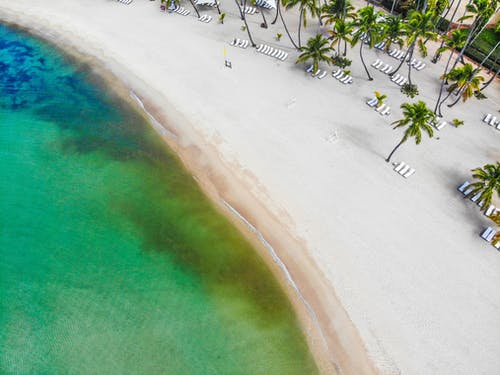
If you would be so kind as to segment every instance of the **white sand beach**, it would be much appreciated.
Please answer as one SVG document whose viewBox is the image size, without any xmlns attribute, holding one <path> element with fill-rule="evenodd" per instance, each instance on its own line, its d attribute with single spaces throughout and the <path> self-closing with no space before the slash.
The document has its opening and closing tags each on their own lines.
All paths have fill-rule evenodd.
<svg viewBox="0 0 500 375">
<path fill-rule="evenodd" d="M 329 75 L 320 81 L 306 74 L 302 65 L 295 65 L 296 55 L 285 35 L 279 43 L 274 39 L 277 32 L 285 33 L 280 22 L 266 30 L 258 26 L 263 21 L 259 13 L 247 17 L 257 45 L 262 42 L 286 50 L 290 55 L 284 63 L 256 52 L 253 48 L 242 49 L 229 46 L 233 37 L 247 39 L 234 1 L 225 1 L 220 6 L 227 14 L 224 24 L 199 22 L 188 2 L 182 5 L 192 11 L 188 17 L 160 12 L 158 2 L 138 0 L 127 6 L 113 0 L 51 0 L 43 2 L 0 0 L 0 21 L 15 23 L 64 47 L 71 48 L 99 62 L 142 99 L 148 111 L 176 137 L 166 136 L 167 140 L 222 211 L 240 221 L 222 202 L 230 204 L 263 235 L 283 262 L 303 299 L 287 280 L 282 268 L 262 249 L 279 278 L 284 282 L 304 325 L 307 338 L 324 373 L 361 374 L 430 374 L 447 375 L 500 374 L 500 253 L 478 236 L 490 223 L 475 204 L 458 193 L 457 186 L 471 177 L 470 169 L 500 160 L 500 131 L 481 123 L 484 113 L 498 113 L 500 101 L 499 85 L 491 85 L 485 92 L 487 100 L 472 100 L 444 110 L 445 120 L 462 119 L 466 124 L 458 128 L 447 126 L 417 147 L 411 139 L 396 152 L 393 161 L 404 161 L 417 170 L 408 180 L 396 173 L 384 159 L 401 138 L 403 131 L 390 128 L 390 123 L 400 118 L 400 104 L 409 101 L 384 74 L 371 68 L 375 81 L 368 81 L 358 57 L 359 46 L 348 52 L 354 83 L 344 86 Z M 419 89 L 421 98 L 433 109 L 445 58 L 436 66 L 426 58 L 427 68 L 411 74 Z M 393 114 L 383 117 L 365 104 L 376 89 L 386 95 Z M 395 65 L 398 61 L 379 51 L 365 51 L 367 64 L 378 58 Z M 296 30 L 297 12 L 285 13 L 291 29 Z M 317 22 L 310 20 L 306 35 L 316 34 Z M 224 67 L 224 47 L 233 69 Z M 217 18 L 215 8 L 201 11 Z"/>
</svg>

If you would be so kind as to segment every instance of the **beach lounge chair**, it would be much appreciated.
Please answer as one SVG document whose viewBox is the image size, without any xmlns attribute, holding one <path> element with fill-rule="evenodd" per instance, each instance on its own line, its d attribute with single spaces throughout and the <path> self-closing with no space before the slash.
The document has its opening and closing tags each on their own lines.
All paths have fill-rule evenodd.
<svg viewBox="0 0 500 375">
<path fill-rule="evenodd" d="M 446 121 L 442 121 L 442 122 L 437 125 L 436 124 L 436 129 L 439 130 L 441 130 L 445 125 L 446 127 L 447 123 Z"/>
<path fill-rule="evenodd" d="M 481 193 L 478 193 L 476 194 L 470 198 L 472 202 L 477 202 L 478 198 L 479 199 L 481 195 Z"/>
<path fill-rule="evenodd" d="M 366 104 L 370 106 L 370 107 L 374 107 L 377 104 L 378 100 L 377 98 L 373 98 L 373 99 L 367 101 Z"/>
<path fill-rule="evenodd" d="M 322 79 L 327 75 L 327 71 L 323 71 L 320 75 L 317 76 L 318 79 Z"/>
<path fill-rule="evenodd" d="M 403 173 L 403 177 L 407 178 L 413 175 L 416 171 L 414 168 L 410 168 L 410 170 L 408 170 L 404 175 Z"/>
<path fill-rule="evenodd" d="M 466 196 L 468 195 L 474 190 L 472 189 L 474 188 L 470 187 L 466 189 L 465 189 L 463 193 L 465 197 Z"/>
<path fill-rule="evenodd" d="M 272 47 L 270 47 L 270 48 L 265 54 L 269 56 L 270 56 L 277 51 L 276 50 L 276 49 Z"/>
<path fill-rule="evenodd" d="M 396 82 L 398 85 L 402 86 L 407 83 L 407 79 L 405 77 L 401 77 L 401 79 Z"/>
<path fill-rule="evenodd" d="M 398 171 L 399 174 L 403 176 L 410 170 L 410 166 L 409 165 L 405 165 L 400 171 Z"/>
<path fill-rule="evenodd" d="M 463 193 L 466 188 L 471 184 L 469 181 L 466 181 L 456 189 L 460 190 L 459 191 Z"/>
<path fill-rule="evenodd" d="M 347 76 L 347 79 L 342 80 L 341 82 L 344 84 L 351 84 L 353 82 L 353 78 L 351 76 Z"/>
<path fill-rule="evenodd" d="M 494 115 L 489 122 L 488 121 L 489 125 L 494 126 L 496 123 L 497 119 Z"/>
<path fill-rule="evenodd" d="M 376 67 L 376 65 L 382 60 L 378 59 L 371 64 L 372 67 Z"/>
<path fill-rule="evenodd" d="M 312 76 L 315 77 L 321 73 L 322 72 L 319 68 L 317 71 L 312 73 Z"/>
<path fill-rule="evenodd" d="M 282 61 L 286 60 L 287 56 L 288 58 L 288 53 L 284 52 L 284 55 L 279 59 Z"/>
<path fill-rule="evenodd" d="M 486 217 L 487 216 L 488 217 L 493 214 L 496 210 L 495 206 L 491 204 L 490 204 L 484 213 Z"/>
<path fill-rule="evenodd" d="M 486 241 L 491 242 L 494 236 L 496 235 L 497 231 L 493 229 L 492 229 L 488 235 L 487 234 Z"/>
<path fill-rule="evenodd" d="M 398 50 L 396 49 L 394 49 L 389 52 L 389 56 L 393 57 L 397 52 L 398 54 Z"/>
<path fill-rule="evenodd" d="M 313 67 L 315 66 L 311 65 L 306 69 L 306 73 L 311 73 L 313 69 Z"/>
<path fill-rule="evenodd" d="M 342 72 L 342 70 L 340 69 L 336 70 L 338 71 L 332 72 L 332 77 L 337 78 L 337 76 L 339 76 Z"/>
<path fill-rule="evenodd" d="M 235 45 L 239 44 L 240 40 L 239 38 L 233 38 L 233 39 L 230 44 L 231 46 L 235 46 Z"/>
<path fill-rule="evenodd" d="M 489 123 L 490 119 L 491 121 L 492 116 L 493 115 L 489 113 L 484 116 L 482 121 L 486 123 Z"/>
<path fill-rule="evenodd" d="M 481 239 L 482 238 L 487 241 L 490 242 L 487 238 L 490 236 L 491 232 L 493 232 L 493 228 L 489 227 L 485 229 L 481 235 Z"/>
<path fill-rule="evenodd" d="M 380 112 L 384 110 L 385 110 L 386 106 L 387 108 L 386 104 L 381 104 L 381 105 L 375 108 L 376 113 L 377 112 Z"/>
<path fill-rule="evenodd" d="M 342 70 L 340 74 L 341 75 L 336 76 L 336 79 L 340 81 L 341 80 L 345 78 L 346 76 L 344 72 Z"/>
<path fill-rule="evenodd" d="M 396 81 L 402 76 L 398 73 L 396 74 L 391 77 L 391 81 L 395 82 Z"/>
<path fill-rule="evenodd" d="M 264 44 L 260 44 L 257 48 L 256 50 L 257 52 L 261 52 L 263 50 L 265 46 Z"/>
<path fill-rule="evenodd" d="M 276 57 L 278 54 L 279 52 L 280 54 L 280 50 L 276 49 L 270 56 L 272 57 Z"/>
<path fill-rule="evenodd" d="M 406 164 L 406 163 L 402 161 L 401 163 L 400 161 L 399 165 L 398 163 L 394 169 L 394 171 L 398 172 L 399 174 L 399 172 Z"/>
<path fill-rule="evenodd" d="M 384 72 L 387 74 L 389 74 L 393 72 L 394 70 L 395 69 L 391 66 Z"/>
<path fill-rule="evenodd" d="M 382 72 L 384 72 L 385 69 L 389 67 L 389 64 L 385 64 L 385 66 L 380 68 L 379 70 Z"/>
<path fill-rule="evenodd" d="M 418 71 L 420 71 L 425 68 L 426 64 L 424 63 L 420 63 L 422 64 L 418 67 L 416 67 L 414 68 Z"/>
<path fill-rule="evenodd" d="M 389 106 L 387 107 L 383 110 L 384 111 L 378 112 L 382 115 L 389 115 L 390 113 L 390 107 Z"/>
<path fill-rule="evenodd" d="M 280 58 L 286 53 L 283 51 L 279 50 L 278 54 L 275 56 L 274 57 L 278 59 L 282 59 Z"/>
<path fill-rule="evenodd" d="M 400 60 L 404 57 L 405 53 L 404 51 L 400 51 L 395 57 L 398 59 L 400 59 Z"/>
</svg>

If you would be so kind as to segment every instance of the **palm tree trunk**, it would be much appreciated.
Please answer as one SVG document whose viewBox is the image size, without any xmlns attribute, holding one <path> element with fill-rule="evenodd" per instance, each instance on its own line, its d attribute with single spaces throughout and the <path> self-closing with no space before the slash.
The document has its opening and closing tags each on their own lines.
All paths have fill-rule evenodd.
<svg viewBox="0 0 500 375">
<path fill-rule="evenodd" d="M 368 76 L 369 81 L 373 80 L 373 79 L 370 74 L 368 69 L 363 58 L 362 50 L 363 48 L 364 42 L 365 41 L 361 40 L 360 48 L 359 53 L 360 51 L 360 58 L 364 68 Z"/>
<path fill-rule="evenodd" d="M 410 85 L 412 84 L 411 79 L 411 73 L 412 67 L 410 63 L 409 62 L 411 62 L 414 51 L 414 48 L 411 49 L 410 54 L 408 59 L 408 82 Z"/>
<path fill-rule="evenodd" d="M 449 91 L 448 95 L 438 104 L 437 113 L 441 118 L 442 116 L 441 107 L 443 103 L 445 103 L 447 99 L 451 96 L 452 92 L 453 91 Z"/>
<path fill-rule="evenodd" d="M 462 0 L 459 0 L 459 1 L 450 20 L 446 31 L 443 35 L 447 35 L 449 32 L 451 28 L 452 23 L 460 5 Z M 432 60 L 430 60 L 434 63 L 438 63 L 436 62 L 439 61 L 440 57 L 441 54 L 437 51 L 441 48 L 442 48 L 445 42 L 444 37 L 443 40 L 441 42 L 440 46 L 436 52 L 436 53 Z"/>
<path fill-rule="evenodd" d="M 395 7 L 396 3 L 397 5 L 398 0 L 393 0 L 390 12 L 391 14 L 392 15 L 394 11 Z"/>
<path fill-rule="evenodd" d="M 385 161 L 389 163 L 391 158 L 395 152 L 405 141 L 404 137 L 395 147 L 391 152 Z"/>
<path fill-rule="evenodd" d="M 452 103 L 447 106 L 450 107 L 450 108 L 457 104 L 461 97 L 462 90 L 459 90 L 457 94 L 457 99 Z"/>
<path fill-rule="evenodd" d="M 277 21 L 280 7 L 280 0 L 277 0 L 276 7 L 276 11 L 275 16 L 272 22 L 270 23 L 274 25 L 276 22 Z"/>
<path fill-rule="evenodd" d="M 438 108 L 441 98 L 444 85 L 445 79 L 442 79 L 441 82 L 439 93 L 439 94 L 434 111 L 434 113 L 437 113 Z M 450 52 L 450 55 L 445 68 L 444 75 L 448 70 L 448 68 L 454 53 L 454 52 L 453 48 Z"/>
<path fill-rule="evenodd" d="M 267 21 L 264 14 L 264 9 L 262 8 L 260 8 L 260 12 L 262 16 L 263 20 L 263 27 L 267 29 L 268 27 Z"/>
<path fill-rule="evenodd" d="M 254 42 L 252 37 L 247 23 L 246 18 L 239 3 L 238 4 L 238 0 L 235 0 L 235 4 L 236 3 L 243 21 L 244 21 L 245 27 L 251 43 L 252 47 L 256 47 L 256 45 Z"/>
<path fill-rule="evenodd" d="M 300 49 L 302 47 L 301 42 L 301 29 L 303 17 L 304 9 L 303 7 L 300 12 L 299 18 L 298 33 L 298 45 Z"/>
<path fill-rule="evenodd" d="M 279 15 L 284 27 L 287 34 L 291 42 L 294 47 L 294 48 L 299 49 L 299 45 L 298 47 L 291 36 L 289 31 L 287 27 L 285 22 L 284 21 L 282 14 L 281 7 L 278 7 L 278 11 Z"/>
<path fill-rule="evenodd" d="M 194 0 L 189 0 L 196 13 L 198 18 L 200 18 L 200 15 L 193 1 Z"/>
<path fill-rule="evenodd" d="M 500 72 L 500 67 L 496 72 L 483 86 L 480 90 L 481 93 L 484 89 L 485 89 L 498 77 Z"/>
<path fill-rule="evenodd" d="M 219 15 L 221 15 L 220 6 L 219 8 L 219 3 L 217 0 L 216 2 L 215 5 L 216 3 L 216 8 Z"/>
<path fill-rule="evenodd" d="M 344 40 L 344 50 L 343 55 L 345 58 L 347 51 L 347 42 L 348 41 Z"/>
</svg>

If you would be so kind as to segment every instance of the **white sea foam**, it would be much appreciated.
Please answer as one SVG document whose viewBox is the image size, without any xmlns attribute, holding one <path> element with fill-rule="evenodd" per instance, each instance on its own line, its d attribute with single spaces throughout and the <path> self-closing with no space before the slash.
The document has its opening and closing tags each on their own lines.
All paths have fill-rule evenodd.
<svg viewBox="0 0 500 375">
<path fill-rule="evenodd" d="M 170 131 L 164 126 L 145 108 L 144 104 L 140 98 L 139 98 L 131 89 L 129 93 L 131 98 L 135 101 L 148 117 L 155 130 L 159 132 L 162 135 L 172 139 L 176 139 L 177 137 L 174 133 Z"/>
</svg>

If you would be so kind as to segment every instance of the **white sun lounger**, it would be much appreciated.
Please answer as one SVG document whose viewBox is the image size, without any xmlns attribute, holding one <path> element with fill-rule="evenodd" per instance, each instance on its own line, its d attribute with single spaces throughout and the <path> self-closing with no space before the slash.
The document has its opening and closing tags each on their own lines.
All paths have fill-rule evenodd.
<svg viewBox="0 0 500 375">
<path fill-rule="evenodd" d="M 275 56 L 274 57 L 278 59 L 282 59 L 281 58 L 285 53 L 284 51 L 278 50 L 279 51 L 277 55 Z"/>
<path fill-rule="evenodd" d="M 377 98 L 373 98 L 373 99 L 367 101 L 366 104 L 370 106 L 370 107 L 374 107 L 377 104 L 378 100 Z"/>
<path fill-rule="evenodd" d="M 489 227 L 485 229 L 481 235 L 481 239 L 482 238 L 487 241 L 489 242 L 492 240 L 488 240 L 488 238 L 493 231 L 493 228 Z"/>
<path fill-rule="evenodd" d="M 277 49 L 269 56 L 274 57 L 276 57 L 280 52 L 281 51 Z"/>
<path fill-rule="evenodd" d="M 318 79 L 322 79 L 327 75 L 327 71 L 323 71 L 320 75 L 317 76 Z"/>
<path fill-rule="evenodd" d="M 490 123 L 489 122 L 493 115 L 489 113 L 484 116 L 482 121 L 486 123 Z"/>
<path fill-rule="evenodd" d="M 395 69 L 391 66 L 384 72 L 387 74 L 389 74 L 393 72 L 394 70 Z"/>
<path fill-rule="evenodd" d="M 398 85 L 402 86 L 407 83 L 407 79 L 405 77 L 401 77 L 401 79 L 396 82 Z"/>
<path fill-rule="evenodd" d="M 494 205 L 490 204 L 484 214 L 488 217 L 497 211 L 496 207 Z"/>
<path fill-rule="evenodd" d="M 306 69 L 306 73 L 311 73 L 313 69 L 313 65 L 311 65 Z"/>
<path fill-rule="evenodd" d="M 389 64 L 384 64 L 386 65 L 378 69 L 383 72 L 384 72 L 385 69 L 389 67 Z"/>
<path fill-rule="evenodd" d="M 389 115 L 390 113 L 390 108 L 388 105 L 388 107 L 384 109 L 384 110 L 379 113 L 382 115 Z"/>
<path fill-rule="evenodd" d="M 351 76 L 347 75 L 344 77 L 339 79 L 340 82 L 345 83 L 351 78 L 349 77 Z"/>
<path fill-rule="evenodd" d="M 332 76 L 335 78 L 337 78 L 342 72 L 342 70 L 340 69 L 336 70 L 338 71 L 332 72 Z"/>
<path fill-rule="evenodd" d="M 351 84 L 353 82 L 353 78 L 350 76 L 348 76 L 348 78 L 344 80 L 340 81 L 344 84 Z"/>
<path fill-rule="evenodd" d="M 402 161 L 401 163 L 400 161 L 399 165 L 398 163 L 394 169 L 394 171 L 398 172 L 399 173 L 402 168 L 406 165 L 406 163 Z"/>
<path fill-rule="evenodd" d="M 401 75 L 398 73 L 396 74 L 391 77 L 391 81 L 395 82 L 396 81 L 401 78 Z"/>
<path fill-rule="evenodd" d="M 494 115 L 490 121 L 489 120 L 489 125 L 494 126 L 496 122 L 497 119 Z"/>
<path fill-rule="evenodd" d="M 486 241 L 491 242 L 493 238 L 496 234 L 497 231 L 493 229 L 492 229 L 490 233 L 487 235 L 486 240 Z"/>
<path fill-rule="evenodd" d="M 471 183 L 468 181 L 466 181 L 456 189 L 460 190 L 459 191 L 463 193 L 466 187 L 467 188 Z"/>
<path fill-rule="evenodd" d="M 272 46 L 265 54 L 269 56 L 270 56 L 274 53 L 276 52 L 276 48 L 275 50 Z"/>
<path fill-rule="evenodd" d="M 238 38 L 233 38 L 232 42 L 229 44 L 232 46 L 234 46 L 240 43 L 240 39 Z"/>
<path fill-rule="evenodd" d="M 481 193 L 478 193 L 476 194 L 470 198 L 472 202 L 477 202 L 481 195 Z"/>
<path fill-rule="evenodd" d="M 473 188 L 471 187 L 467 189 L 462 193 L 466 196 L 469 195 L 473 190 Z"/>
<path fill-rule="evenodd" d="M 407 178 L 413 175 L 416 171 L 414 168 L 409 168 L 411 169 L 404 174 L 403 173 L 403 177 Z"/>
<path fill-rule="evenodd" d="M 288 58 L 288 53 L 284 52 L 284 55 L 280 58 L 278 58 L 282 61 L 286 60 L 287 56 Z"/>
<path fill-rule="evenodd" d="M 410 166 L 409 165 L 405 165 L 400 171 L 398 171 L 399 174 L 403 176 L 410 170 Z"/>
<path fill-rule="evenodd" d="M 419 67 L 415 67 L 416 70 L 419 71 L 420 71 L 425 68 L 426 64 L 424 63 L 422 63 Z"/>
<path fill-rule="evenodd" d="M 239 47 L 244 49 L 248 47 L 249 43 L 249 41 L 247 40 L 242 40 L 242 41 L 239 46 Z"/>
<path fill-rule="evenodd" d="M 376 65 L 382 60 L 378 59 L 371 64 L 372 67 L 376 67 Z"/>
<path fill-rule="evenodd" d="M 322 72 L 319 68 L 317 71 L 312 73 L 312 76 L 315 77 L 321 73 Z"/>
<path fill-rule="evenodd" d="M 376 112 L 380 112 L 384 110 L 385 110 L 386 106 L 387 108 L 386 104 L 382 104 L 376 108 L 375 109 Z"/>
<path fill-rule="evenodd" d="M 437 128 L 435 129 L 440 130 L 447 125 L 447 122 L 445 121 L 443 121 L 435 127 Z"/>
<path fill-rule="evenodd" d="M 346 76 L 344 72 L 342 71 L 340 75 L 336 76 L 336 79 L 340 81 L 341 80 L 345 78 Z"/>
<path fill-rule="evenodd" d="M 256 50 L 257 52 L 261 52 L 265 47 L 265 46 L 264 44 L 260 44 L 257 48 Z"/>
</svg>

